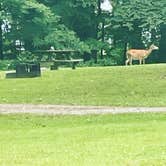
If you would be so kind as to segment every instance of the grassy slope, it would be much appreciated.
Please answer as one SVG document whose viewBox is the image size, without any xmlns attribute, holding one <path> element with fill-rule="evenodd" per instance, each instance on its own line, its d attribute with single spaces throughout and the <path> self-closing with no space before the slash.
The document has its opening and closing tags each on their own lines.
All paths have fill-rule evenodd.
<svg viewBox="0 0 166 166">
<path fill-rule="evenodd" d="M 24 103 L 47 104 L 63 104 L 86 105 L 103 105 L 126 106 L 166 106 L 166 65 L 164 64 L 162 65 L 148 65 L 142 66 L 120 67 L 113 67 L 85 68 L 79 68 L 74 71 L 70 69 L 61 69 L 58 71 L 48 71 L 44 72 L 41 78 L 19 79 L 4 79 L 2 72 L 0 78 L 0 103 Z"/>
<path fill-rule="evenodd" d="M 90 166 L 94 165 L 99 166 L 105 165 L 122 166 L 152 166 L 150 165 L 161 166 L 166 165 L 166 134 L 165 130 L 166 126 L 166 114 L 131 114 L 129 115 L 111 115 L 89 116 L 85 116 L 81 117 L 77 116 L 57 116 L 53 117 L 49 116 L 42 117 L 38 116 L 20 115 L 7 116 L 0 115 L 0 166 L 11 166 L 23 165 L 39 166 L 51 166 L 55 165 L 72 166 L 78 165 L 81 166 L 85 165 Z"/>
</svg>

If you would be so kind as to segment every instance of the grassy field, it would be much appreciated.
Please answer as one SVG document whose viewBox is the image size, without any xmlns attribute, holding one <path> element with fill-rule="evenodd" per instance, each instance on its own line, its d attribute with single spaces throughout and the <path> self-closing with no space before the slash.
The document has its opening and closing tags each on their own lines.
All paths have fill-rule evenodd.
<svg viewBox="0 0 166 166">
<path fill-rule="evenodd" d="M 124 115 L 108 115 L 86 116 L 43 116 L 20 115 L 0 115 L 0 166 L 30 166 L 61 166 L 79 166 L 104 166 L 108 165 L 117 166 L 166 166 L 166 134 L 165 130 L 166 126 L 166 114 L 128 114 Z"/>
<path fill-rule="evenodd" d="M 166 106 L 166 64 L 162 65 L 150 65 L 122 67 L 109 67 L 87 68 L 78 68 L 74 71 L 70 69 L 61 69 L 57 71 L 47 71 L 43 72 L 41 78 L 17 79 L 5 79 L 2 71 L 0 77 L 0 103 L 23 103 L 46 104 L 59 104 L 82 105 L 93 105 L 128 106 Z"/>
</svg>

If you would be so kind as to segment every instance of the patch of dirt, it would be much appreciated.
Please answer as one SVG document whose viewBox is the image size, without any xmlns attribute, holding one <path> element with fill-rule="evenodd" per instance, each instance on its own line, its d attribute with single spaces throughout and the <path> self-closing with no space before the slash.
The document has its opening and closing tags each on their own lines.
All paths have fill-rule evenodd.
<svg viewBox="0 0 166 166">
<path fill-rule="evenodd" d="M 162 79 L 166 79 L 166 75 L 163 75 L 159 78 Z"/>
</svg>

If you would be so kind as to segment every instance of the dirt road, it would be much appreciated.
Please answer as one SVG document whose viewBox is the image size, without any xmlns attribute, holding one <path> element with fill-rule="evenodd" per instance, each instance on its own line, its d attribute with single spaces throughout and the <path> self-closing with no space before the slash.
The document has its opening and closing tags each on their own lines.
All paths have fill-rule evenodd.
<svg viewBox="0 0 166 166">
<path fill-rule="evenodd" d="M 166 107 L 116 107 L 98 106 L 76 106 L 58 105 L 40 105 L 22 104 L 0 104 L 0 114 L 13 114 L 24 113 L 37 114 L 60 115 L 78 115 L 97 114 L 113 114 L 132 113 L 153 112 L 166 112 Z"/>
</svg>

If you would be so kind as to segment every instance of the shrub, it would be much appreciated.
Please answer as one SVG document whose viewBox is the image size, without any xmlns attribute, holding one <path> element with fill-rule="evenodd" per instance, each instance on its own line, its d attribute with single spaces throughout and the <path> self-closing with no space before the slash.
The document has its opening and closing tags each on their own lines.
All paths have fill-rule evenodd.
<svg viewBox="0 0 166 166">
<path fill-rule="evenodd" d="M 1 60 L 0 63 L 0 70 L 14 70 L 16 66 L 16 64 L 19 62 L 16 60 Z"/>
<path fill-rule="evenodd" d="M 85 62 L 82 62 L 77 65 L 80 67 L 89 67 L 104 66 L 112 66 L 117 64 L 110 58 L 105 58 L 103 59 L 98 59 L 97 63 L 94 62 L 94 60 L 90 60 Z"/>
<path fill-rule="evenodd" d="M 114 48 L 111 50 L 111 58 L 113 62 L 117 65 L 122 65 L 123 63 L 123 55 L 124 57 L 123 53 L 124 55 L 124 50 L 122 48 L 118 47 Z"/>
</svg>

